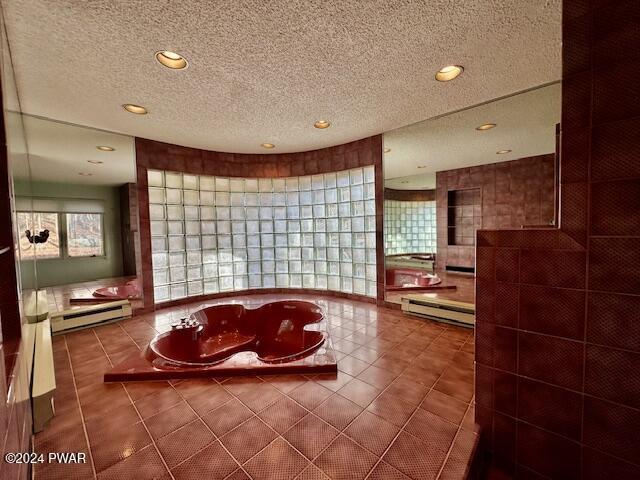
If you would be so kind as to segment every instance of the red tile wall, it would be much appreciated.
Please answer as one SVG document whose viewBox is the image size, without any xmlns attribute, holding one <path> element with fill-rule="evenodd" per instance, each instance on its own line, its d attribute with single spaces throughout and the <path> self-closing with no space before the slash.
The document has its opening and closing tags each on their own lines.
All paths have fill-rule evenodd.
<svg viewBox="0 0 640 480">
<path fill-rule="evenodd" d="M 563 0 L 563 78 L 560 171 L 560 230 L 478 231 L 477 242 L 478 279 L 476 283 L 477 313 L 476 344 L 476 419 L 483 429 L 483 441 L 498 467 L 519 478 L 640 479 L 640 265 L 640 49 L 640 1 Z"/>
<path fill-rule="evenodd" d="M 475 246 L 449 246 L 447 239 L 447 222 L 448 192 L 452 190 L 463 190 L 480 187 L 481 207 L 475 216 L 480 218 L 480 229 L 509 229 L 520 228 L 524 225 L 536 226 L 553 224 L 555 217 L 555 153 L 510 161 L 459 169 L 436 172 L 437 239 L 438 267 L 454 266 L 473 267 L 475 263 Z"/>
<path fill-rule="evenodd" d="M 435 201 L 436 193 L 435 189 L 425 190 L 400 190 L 388 188 L 384 188 L 384 199 L 387 200 L 410 201 Z"/>
<path fill-rule="evenodd" d="M 209 151 L 185 147 L 139 138 L 135 138 L 137 173 L 137 194 L 140 254 L 140 265 L 137 273 L 143 284 L 144 310 L 152 310 L 154 306 L 154 296 L 152 278 L 151 245 L 148 194 L 147 169 L 157 169 L 203 175 L 212 175 L 236 177 L 282 177 L 312 175 L 372 165 L 375 167 L 376 198 L 377 285 L 377 299 L 380 304 L 384 302 L 383 204 L 384 186 L 382 164 L 382 134 L 345 144 L 312 151 L 286 154 L 237 154 Z M 281 293 L 281 289 L 261 289 L 258 293 Z M 204 296 L 200 298 L 212 298 L 229 295 L 223 293 Z M 354 298 L 363 299 L 369 298 L 356 295 L 347 295 Z M 183 303 L 193 301 L 193 298 L 186 298 Z M 325 295 L 333 292 L 321 291 Z"/>
</svg>

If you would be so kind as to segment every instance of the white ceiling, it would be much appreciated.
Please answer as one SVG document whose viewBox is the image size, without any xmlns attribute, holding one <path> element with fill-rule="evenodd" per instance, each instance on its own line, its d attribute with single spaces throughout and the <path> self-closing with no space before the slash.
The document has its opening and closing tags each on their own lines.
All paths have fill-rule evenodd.
<svg viewBox="0 0 640 480">
<path fill-rule="evenodd" d="M 135 156 L 134 141 L 132 137 L 29 116 L 23 116 L 24 126 L 29 152 L 30 177 L 32 181 L 61 182 L 65 183 L 95 185 L 119 185 L 130 182 L 135 182 Z M 95 149 L 99 146 L 112 146 L 116 151 L 105 152 Z M 102 161 L 102 164 L 92 164 L 87 160 Z M 83 176 L 79 173 L 90 173 L 92 176 Z M 24 179 L 24 174 L 16 175 Z"/>
<path fill-rule="evenodd" d="M 439 171 L 510 160 L 555 152 L 555 125 L 560 122 L 561 104 L 561 83 L 547 86 L 437 118 L 424 121 L 389 132 L 384 134 L 384 146 L 392 150 L 384 155 L 385 186 L 400 189 L 412 189 L 435 188 L 435 172 Z M 498 127 L 484 131 L 476 131 L 476 126 L 494 122 Z M 510 149 L 510 153 L 497 155 L 497 150 Z"/>
<path fill-rule="evenodd" d="M 264 152 L 259 143 L 276 143 L 275 152 L 303 151 L 352 141 L 557 80 L 561 77 L 561 0 L 475 0 L 453 1 L 327 0 L 320 2 L 298 0 L 248 1 L 150 1 L 4 0 L 7 29 L 23 111 L 27 113 L 176 144 L 229 152 Z M 176 51 L 187 57 L 191 66 L 183 71 L 171 71 L 154 61 L 154 52 L 164 49 Z M 466 73 L 451 83 L 436 83 L 433 73 L 447 64 L 463 64 Z M 138 116 L 126 113 L 120 105 L 133 102 L 148 107 L 150 115 Z M 329 119 L 333 126 L 325 131 L 312 128 L 314 120 Z M 393 175 L 410 174 L 409 170 L 398 169 Z"/>
</svg>

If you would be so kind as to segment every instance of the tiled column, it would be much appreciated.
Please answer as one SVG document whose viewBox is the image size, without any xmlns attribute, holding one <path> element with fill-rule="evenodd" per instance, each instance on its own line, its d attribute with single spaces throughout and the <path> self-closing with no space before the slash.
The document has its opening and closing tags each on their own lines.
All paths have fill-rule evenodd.
<svg viewBox="0 0 640 480">
<path fill-rule="evenodd" d="M 479 231 L 477 252 L 476 419 L 483 428 L 485 446 L 492 452 L 496 465 L 519 477 L 541 475 L 554 478 L 640 478 L 640 331 L 640 81 L 640 1 L 565 0 L 563 7 L 563 106 L 561 130 L 560 199 L 560 231 Z"/>
</svg>

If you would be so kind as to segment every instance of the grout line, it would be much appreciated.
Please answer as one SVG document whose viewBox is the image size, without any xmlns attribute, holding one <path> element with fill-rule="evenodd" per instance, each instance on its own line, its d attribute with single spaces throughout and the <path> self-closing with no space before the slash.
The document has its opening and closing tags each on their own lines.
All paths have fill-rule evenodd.
<svg viewBox="0 0 640 480">
<path fill-rule="evenodd" d="M 442 472 L 448 461 L 452 452 L 455 442 L 458 437 L 461 430 L 463 430 L 462 425 L 471 407 L 471 401 L 467 406 L 467 407 L 454 436 L 450 446 L 446 454 L 445 459 L 442 464 L 435 478 L 437 479 L 441 477 Z M 480 438 L 477 438 L 478 443 Z"/>
<path fill-rule="evenodd" d="M 144 420 L 130 394 L 122 382 L 119 382 L 126 394 L 141 422 L 150 439 L 152 444 L 161 460 L 171 479 L 175 480 L 164 458 L 158 448 L 155 440 L 148 429 Z M 101 339 L 99 337 L 94 328 L 91 329 L 99 343 L 101 348 L 110 364 L 113 365 L 110 358 L 105 349 Z M 137 345 L 133 339 L 119 323 L 117 324 L 123 332 Z M 110 465 L 105 471 L 111 467 Z M 130 456 L 133 456 L 136 452 Z M 114 465 L 120 462 L 116 462 Z M 125 459 L 120 461 L 127 460 Z"/>
<path fill-rule="evenodd" d="M 76 399 L 80 413 L 81 420 L 83 431 L 85 438 L 86 442 L 94 478 L 97 478 L 97 474 L 94 462 L 88 435 L 85 422 L 83 410 L 79 398 L 78 390 L 75 377 L 71 356 L 69 349 L 66 335 L 64 335 L 65 345 L 65 349 L 67 353 L 67 356 L 71 373 L 74 389 Z"/>
</svg>

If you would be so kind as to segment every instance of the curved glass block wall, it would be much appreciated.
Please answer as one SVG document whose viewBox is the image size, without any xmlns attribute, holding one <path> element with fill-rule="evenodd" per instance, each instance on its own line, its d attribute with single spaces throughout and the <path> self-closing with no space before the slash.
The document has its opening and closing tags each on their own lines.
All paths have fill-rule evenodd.
<svg viewBox="0 0 640 480">
<path fill-rule="evenodd" d="M 385 255 L 392 255 L 406 253 L 436 253 L 436 206 L 435 201 L 416 201 L 384 200 L 384 231 Z"/>
<path fill-rule="evenodd" d="M 205 294 L 265 288 L 297 288 L 330 290 L 376 297 L 376 232 L 374 166 L 368 166 L 339 172 L 286 178 L 245 178 L 193 175 L 168 171 L 147 170 L 155 304 Z"/>
</svg>

